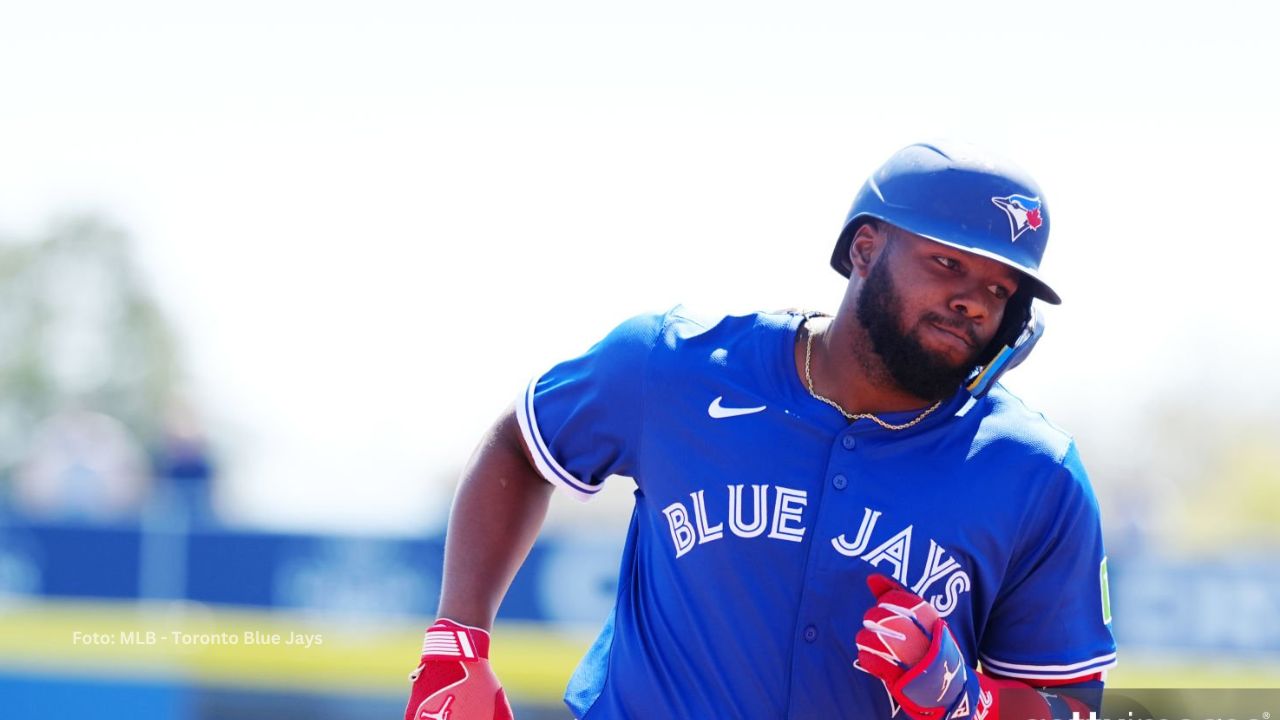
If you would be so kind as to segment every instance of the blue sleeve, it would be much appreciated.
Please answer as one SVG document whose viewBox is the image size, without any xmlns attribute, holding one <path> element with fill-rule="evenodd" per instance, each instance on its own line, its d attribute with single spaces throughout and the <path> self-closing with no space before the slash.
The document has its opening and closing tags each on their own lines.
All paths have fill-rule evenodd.
<svg viewBox="0 0 1280 720">
<path fill-rule="evenodd" d="M 583 355 L 560 363 L 531 381 L 517 403 L 517 416 L 524 440 L 540 473 L 551 483 L 565 487 L 582 501 L 598 492 L 605 478 L 613 474 L 634 476 L 642 423 L 646 365 L 663 327 L 667 314 L 646 314 L 625 321 Z"/>
<path fill-rule="evenodd" d="M 1116 646 L 1112 635 L 1105 558 L 1098 505 L 1074 442 L 1070 445 L 1060 466 L 1046 486 L 1046 492 L 1029 512 L 1020 544 L 1011 561 L 979 643 L 982 668 L 996 675 L 1027 681 L 1072 679 L 1104 671 L 1116 664 Z"/>
</svg>

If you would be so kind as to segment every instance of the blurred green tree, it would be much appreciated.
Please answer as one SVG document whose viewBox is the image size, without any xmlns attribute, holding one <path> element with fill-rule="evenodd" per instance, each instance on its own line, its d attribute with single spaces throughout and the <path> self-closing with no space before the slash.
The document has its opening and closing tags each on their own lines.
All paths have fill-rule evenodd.
<svg viewBox="0 0 1280 720">
<path fill-rule="evenodd" d="M 1256 410 L 1205 401 L 1202 394 L 1170 392 L 1150 408 L 1147 418 L 1148 425 L 1133 432 L 1149 450 L 1137 454 L 1145 463 L 1128 479 L 1144 488 L 1145 495 L 1133 497 L 1127 507 L 1117 508 L 1116 513 L 1156 515 L 1157 542 L 1165 551 L 1190 556 L 1228 554 L 1254 549 L 1268 552 L 1280 547 L 1280 443 L 1280 416 L 1274 408 Z"/>
<path fill-rule="evenodd" d="M 39 423 L 64 410 L 87 410 L 115 417 L 146 445 L 157 435 L 179 379 L 179 361 L 175 336 L 145 281 L 127 233 L 111 221 L 92 215 L 75 215 L 56 220 L 35 238 L 0 237 L 0 478 L 6 477 L 21 460 Z"/>
</svg>

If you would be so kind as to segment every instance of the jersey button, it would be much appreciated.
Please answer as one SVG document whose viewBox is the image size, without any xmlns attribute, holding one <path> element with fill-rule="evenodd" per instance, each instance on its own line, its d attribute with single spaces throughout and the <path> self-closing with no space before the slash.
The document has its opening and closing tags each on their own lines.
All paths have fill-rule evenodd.
<svg viewBox="0 0 1280 720">
<path fill-rule="evenodd" d="M 850 435 L 847 435 L 842 438 L 842 443 L 843 447 L 847 450 L 851 450 L 856 446 L 856 441 L 854 437 Z"/>
<path fill-rule="evenodd" d="M 847 478 L 841 474 L 837 474 L 832 479 L 833 486 L 838 490 L 844 490 L 847 486 Z"/>
<path fill-rule="evenodd" d="M 806 642 L 812 643 L 817 639 L 818 631 L 814 625 L 808 625 L 803 632 L 803 636 Z"/>
</svg>

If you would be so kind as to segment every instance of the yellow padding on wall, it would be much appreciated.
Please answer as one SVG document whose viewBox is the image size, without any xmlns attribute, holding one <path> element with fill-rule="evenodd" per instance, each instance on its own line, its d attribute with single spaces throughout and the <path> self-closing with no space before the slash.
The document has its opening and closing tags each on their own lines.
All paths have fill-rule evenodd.
<svg viewBox="0 0 1280 720">
<path fill-rule="evenodd" d="M 226 686 L 371 694 L 408 692 L 408 674 L 414 669 L 421 647 L 422 633 L 431 620 L 392 622 L 314 615 L 303 612 L 259 611 L 185 603 L 155 603 L 44 601 L 34 603 L 0 604 L 0 670 L 104 678 L 167 679 L 199 685 Z M 492 663 L 514 701 L 533 703 L 558 703 L 571 672 L 591 640 L 591 631 L 560 633 L 536 623 L 504 623 L 495 628 Z"/>
</svg>

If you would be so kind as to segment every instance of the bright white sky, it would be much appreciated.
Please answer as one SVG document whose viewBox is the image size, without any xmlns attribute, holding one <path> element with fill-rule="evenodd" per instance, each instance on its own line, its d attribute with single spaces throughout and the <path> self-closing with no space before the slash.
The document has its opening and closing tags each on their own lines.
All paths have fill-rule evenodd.
<svg viewBox="0 0 1280 720">
<path fill-rule="evenodd" d="M 113 2 L 4 2 L 0 19 L 0 232 L 29 235 L 60 211 L 89 208 L 105 212 L 130 231 L 186 346 L 196 394 L 227 454 L 222 502 L 237 519 L 271 526 L 410 531 L 441 521 L 453 476 L 481 432 L 533 373 L 586 347 L 624 316 L 681 302 L 699 309 L 740 311 L 797 305 L 833 309 L 844 287 L 826 261 L 849 202 L 866 175 L 898 146 L 948 135 L 986 144 L 1034 172 L 1051 203 L 1055 230 L 1043 271 L 1067 301 L 1050 313 L 1047 339 L 1008 383 L 1032 404 L 1095 443 L 1140 443 L 1131 426 L 1160 393 L 1190 393 L 1228 405 L 1276 401 L 1280 340 L 1271 320 L 1276 272 L 1275 169 L 1280 166 L 1277 19 L 1270 5 L 1254 4 L 1007 3 L 511 2 Z"/>
</svg>

